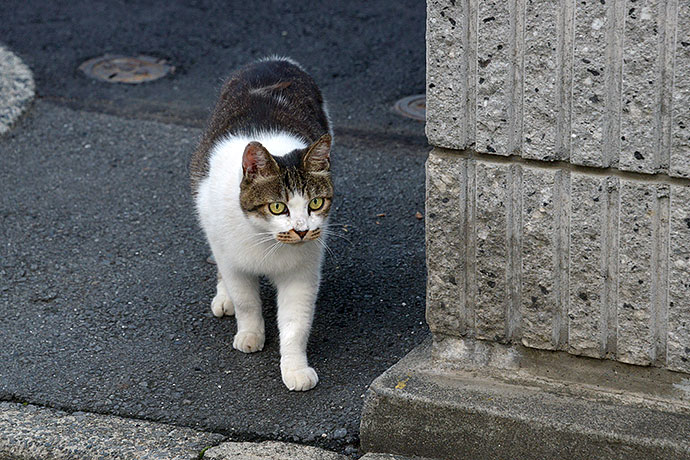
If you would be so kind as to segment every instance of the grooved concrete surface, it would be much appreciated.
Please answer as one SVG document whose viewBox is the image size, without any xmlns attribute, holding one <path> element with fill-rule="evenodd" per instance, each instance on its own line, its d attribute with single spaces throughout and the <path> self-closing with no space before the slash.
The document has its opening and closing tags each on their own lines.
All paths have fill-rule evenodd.
<svg viewBox="0 0 690 460">
<path fill-rule="evenodd" d="M 687 2 L 650 0 L 639 3 L 616 1 L 555 2 L 547 0 L 505 2 L 495 1 L 457 2 L 453 0 L 429 0 L 428 5 L 427 54 L 427 134 L 431 143 L 440 147 L 459 149 L 471 148 L 479 152 L 505 156 L 514 154 L 545 161 L 564 160 L 574 164 L 598 167 L 616 167 L 622 170 L 649 174 L 662 173 L 677 177 L 690 177 L 690 113 L 687 109 L 690 95 L 690 6 Z"/>
<path fill-rule="evenodd" d="M 428 1 L 427 36 L 427 135 L 434 146 L 477 152 L 479 157 L 437 150 L 428 163 L 428 318 L 434 332 L 553 350 L 566 350 L 574 354 L 690 372 L 690 271 L 690 201 L 690 125 L 687 120 L 690 70 L 690 9 L 685 2 L 652 0 L 633 5 L 618 1 L 550 2 L 545 0 L 508 2 Z M 508 162 L 499 158 L 514 155 Z"/>
<path fill-rule="evenodd" d="M 491 156 L 461 155 L 434 149 L 427 164 L 427 244 L 429 325 L 433 331 L 444 335 L 465 336 L 601 358 L 611 358 L 631 364 L 659 366 L 690 373 L 690 338 L 688 326 L 690 311 L 690 185 L 677 181 L 657 182 L 571 169 L 566 163 L 558 167 L 491 161 Z"/>
</svg>

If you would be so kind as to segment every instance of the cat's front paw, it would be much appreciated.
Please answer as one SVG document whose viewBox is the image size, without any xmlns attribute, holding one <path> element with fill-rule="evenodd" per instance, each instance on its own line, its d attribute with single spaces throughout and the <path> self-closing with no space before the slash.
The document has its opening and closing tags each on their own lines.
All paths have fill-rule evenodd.
<svg viewBox="0 0 690 460">
<path fill-rule="evenodd" d="M 282 379 L 287 388 L 291 391 L 306 391 L 315 387 L 318 382 L 318 376 L 314 369 L 310 367 L 305 367 L 298 369 L 281 369 Z"/>
<path fill-rule="evenodd" d="M 248 331 L 241 331 L 236 334 L 234 338 L 233 345 L 234 348 L 245 353 L 251 353 L 261 351 L 264 346 L 265 336 L 263 333 L 259 333 Z"/>
<path fill-rule="evenodd" d="M 211 307 L 213 315 L 217 317 L 230 316 L 234 315 L 234 306 L 230 298 L 226 294 L 225 292 L 218 292 L 212 300 Z"/>
</svg>

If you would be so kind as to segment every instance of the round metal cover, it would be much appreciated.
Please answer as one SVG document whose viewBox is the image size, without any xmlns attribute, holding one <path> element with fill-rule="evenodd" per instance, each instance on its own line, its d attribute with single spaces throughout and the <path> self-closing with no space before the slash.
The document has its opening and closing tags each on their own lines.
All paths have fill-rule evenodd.
<svg viewBox="0 0 690 460">
<path fill-rule="evenodd" d="M 394 108 L 395 111 L 404 116 L 421 121 L 425 121 L 425 95 L 413 95 L 401 99 L 395 103 Z"/>
<path fill-rule="evenodd" d="M 174 71 L 174 67 L 170 65 L 164 60 L 153 57 L 141 55 L 136 57 L 116 55 L 106 55 L 88 60 L 80 65 L 79 69 L 83 71 L 89 77 L 103 81 L 114 83 L 120 83 L 137 84 L 158 79 Z"/>
</svg>

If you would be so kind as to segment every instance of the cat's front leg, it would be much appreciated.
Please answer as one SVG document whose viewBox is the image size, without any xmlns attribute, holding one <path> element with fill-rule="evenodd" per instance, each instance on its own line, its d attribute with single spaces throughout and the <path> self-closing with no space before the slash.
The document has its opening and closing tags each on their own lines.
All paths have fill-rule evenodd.
<svg viewBox="0 0 690 460">
<path fill-rule="evenodd" d="M 221 317 L 225 315 L 230 316 L 234 315 L 234 305 L 222 279 L 220 271 L 218 271 L 217 278 L 217 291 L 212 301 L 211 305 L 212 313 L 217 317 Z"/>
<path fill-rule="evenodd" d="M 265 338 L 265 331 L 258 277 L 233 271 L 224 271 L 222 280 L 231 298 L 237 323 L 237 332 L 234 338 L 233 347 L 245 353 L 257 352 L 263 349 Z"/>
<path fill-rule="evenodd" d="M 274 280 L 278 291 L 278 324 L 280 336 L 281 369 L 282 379 L 289 390 L 298 391 L 306 391 L 311 389 L 318 383 L 318 376 L 314 369 L 308 366 L 306 351 L 309 334 L 312 322 L 319 281 L 319 274 L 309 273 L 299 273 L 284 276 Z"/>
</svg>

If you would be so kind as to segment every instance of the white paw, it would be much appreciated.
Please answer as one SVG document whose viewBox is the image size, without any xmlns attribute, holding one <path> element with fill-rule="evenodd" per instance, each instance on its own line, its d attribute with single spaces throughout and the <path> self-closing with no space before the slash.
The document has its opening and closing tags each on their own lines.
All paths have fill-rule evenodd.
<svg viewBox="0 0 690 460">
<path fill-rule="evenodd" d="M 215 317 L 222 317 L 225 315 L 230 316 L 234 315 L 234 306 L 230 298 L 223 292 L 218 292 L 213 299 L 211 304 L 211 308 L 213 313 Z"/>
<path fill-rule="evenodd" d="M 241 331 L 236 334 L 234 338 L 233 345 L 234 348 L 245 353 L 251 353 L 261 351 L 264 346 L 265 337 L 263 333 L 259 333 L 248 331 Z"/>
<path fill-rule="evenodd" d="M 310 367 L 304 367 L 304 368 L 288 370 L 281 370 L 282 375 L 282 379 L 287 388 L 292 391 L 306 391 L 315 387 L 318 382 L 318 376 L 314 369 Z"/>
</svg>

